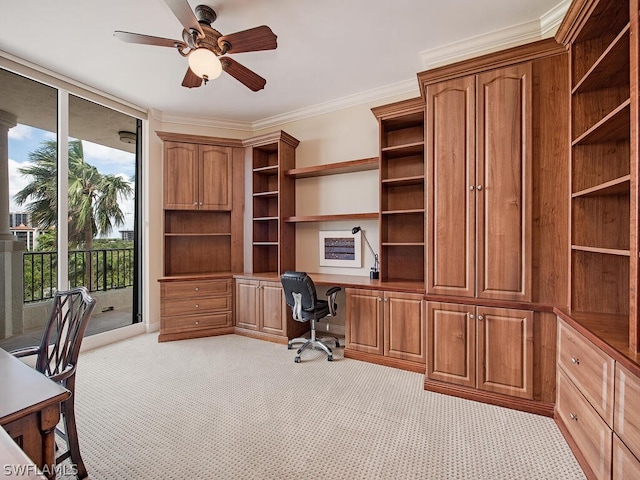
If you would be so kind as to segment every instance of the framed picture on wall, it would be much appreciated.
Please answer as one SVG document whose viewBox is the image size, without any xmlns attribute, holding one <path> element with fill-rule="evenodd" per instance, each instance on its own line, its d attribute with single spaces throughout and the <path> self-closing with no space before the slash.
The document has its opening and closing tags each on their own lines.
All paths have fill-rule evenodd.
<svg viewBox="0 0 640 480">
<path fill-rule="evenodd" d="M 319 231 L 319 266 L 325 266 L 346 267 L 361 268 L 361 231 L 354 234 L 349 231 Z"/>
</svg>

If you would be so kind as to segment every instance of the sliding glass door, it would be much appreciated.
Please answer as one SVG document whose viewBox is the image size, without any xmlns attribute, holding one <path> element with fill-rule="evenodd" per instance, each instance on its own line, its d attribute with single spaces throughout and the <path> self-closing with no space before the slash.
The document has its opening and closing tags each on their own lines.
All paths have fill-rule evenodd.
<svg viewBox="0 0 640 480">
<path fill-rule="evenodd" d="M 0 211 L 0 215 L 9 215 L 11 236 L 6 242 L 3 263 L 14 266 L 11 278 L 5 278 L 5 299 L 9 291 L 16 300 L 10 305 L 5 302 L 0 323 L 0 348 L 31 344 L 38 339 L 46 317 L 45 306 L 55 290 L 85 285 L 97 300 L 97 307 L 87 331 L 88 335 L 141 321 L 140 260 L 141 233 L 137 224 L 140 219 L 140 208 L 141 120 L 73 94 L 50 87 L 0 68 L 0 112 L 8 112 L 8 118 L 16 118 L 15 125 L 8 129 L 6 167 L 0 149 L 0 168 L 7 168 L 9 178 L 8 185 L 0 186 L 0 194 L 8 198 L 8 212 Z"/>
</svg>

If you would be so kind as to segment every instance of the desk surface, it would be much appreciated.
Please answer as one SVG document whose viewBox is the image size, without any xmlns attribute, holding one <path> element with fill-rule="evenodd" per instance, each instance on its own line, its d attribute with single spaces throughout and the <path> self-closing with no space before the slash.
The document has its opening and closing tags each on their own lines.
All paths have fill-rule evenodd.
<svg viewBox="0 0 640 480">
<path fill-rule="evenodd" d="M 47 478 L 40 474 L 36 466 L 20 448 L 3 428 L 0 428 L 0 469 L 0 478 L 42 479 Z"/>
<path fill-rule="evenodd" d="M 333 274 L 313 273 L 309 272 L 308 274 L 316 285 L 327 286 L 339 286 L 347 288 L 360 288 L 372 290 L 387 290 L 421 294 L 425 294 L 425 289 L 424 282 L 394 281 L 382 281 L 378 279 L 374 280 L 364 276 Z M 264 280 L 280 282 L 280 277 L 275 273 L 268 272 L 266 273 L 254 273 L 236 274 L 233 278 L 239 278 L 259 280 Z"/>
<path fill-rule="evenodd" d="M 52 381 L 45 376 L 5 351 L 0 349 L 0 400 L 0 425 L 4 425 L 40 410 L 50 405 L 62 402 L 70 396 L 70 392 L 60 385 Z"/>
</svg>

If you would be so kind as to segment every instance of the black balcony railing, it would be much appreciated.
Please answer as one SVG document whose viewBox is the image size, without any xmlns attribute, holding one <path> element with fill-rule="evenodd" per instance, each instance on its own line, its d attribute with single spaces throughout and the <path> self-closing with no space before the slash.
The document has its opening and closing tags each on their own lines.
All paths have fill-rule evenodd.
<svg viewBox="0 0 640 480">
<path fill-rule="evenodd" d="M 133 286 L 134 278 L 134 261 L 133 248 L 112 249 L 76 250 L 69 252 L 68 266 L 70 287 L 85 286 L 92 292 L 124 288 Z M 57 275 L 57 251 L 37 252 L 23 252 L 24 303 L 40 301 L 52 298 L 55 291 Z"/>
</svg>

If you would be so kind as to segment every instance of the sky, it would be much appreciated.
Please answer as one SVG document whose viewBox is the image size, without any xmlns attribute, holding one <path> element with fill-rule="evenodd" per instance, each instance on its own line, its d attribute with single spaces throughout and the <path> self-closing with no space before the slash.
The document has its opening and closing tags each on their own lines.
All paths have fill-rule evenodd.
<svg viewBox="0 0 640 480">
<path fill-rule="evenodd" d="M 19 124 L 8 131 L 8 157 L 10 208 L 11 212 L 25 211 L 25 205 L 19 206 L 14 199 L 15 194 L 27 185 L 30 181 L 29 177 L 20 173 L 17 169 L 30 164 L 29 153 L 36 150 L 43 141 L 56 139 L 56 134 L 24 125 Z M 129 181 L 131 180 L 135 172 L 135 155 L 130 153 L 96 144 L 82 140 L 85 162 L 97 168 L 100 173 L 118 175 Z M 108 237 L 113 238 L 120 238 L 119 230 L 132 230 L 134 217 L 134 201 L 133 196 L 127 200 L 121 199 L 120 204 L 122 210 L 125 215 L 125 225 L 121 227 L 116 227 Z"/>
</svg>

